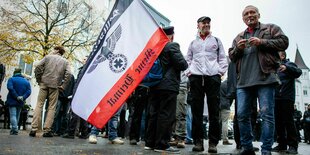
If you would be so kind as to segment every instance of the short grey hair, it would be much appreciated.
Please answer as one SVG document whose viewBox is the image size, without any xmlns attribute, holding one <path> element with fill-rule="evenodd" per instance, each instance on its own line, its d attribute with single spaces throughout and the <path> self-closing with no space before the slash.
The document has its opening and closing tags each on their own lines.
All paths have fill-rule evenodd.
<svg viewBox="0 0 310 155">
<path fill-rule="evenodd" d="M 249 5 L 245 7 L 244 10 L 247 8 L 251 8 L 250 7 L 255 9 L 255 10 L 259 15 L 259 9 L 256 7 L 252 5 Z M 243 10 L 242 14 L 242 16 L 244 12 Z"/>
</svg>

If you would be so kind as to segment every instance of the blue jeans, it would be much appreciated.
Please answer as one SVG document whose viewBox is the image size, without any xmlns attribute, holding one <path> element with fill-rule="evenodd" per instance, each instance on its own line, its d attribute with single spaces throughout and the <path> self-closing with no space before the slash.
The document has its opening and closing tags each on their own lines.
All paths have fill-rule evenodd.
<svg viewBox="0 0 310 155">
<path fill-rule="evenodd" d="M 186 109 L 187 116 L 186 114 L 186 140 L 185 138 L 186 142 L 193 142 L 192 136 L 191 131 L 192 133 L 192 118 L 191 107 L 188 103 Z"/>
<path fill-rule="evenodd" d="M 275 100 L 274 102 L 275 89 L 274 85 L 262 85 L 258 86 L 254 86 L 245 88 L 237 88 L 237 112 L 238 120 L 240 131 L 241 144 L 244 149 L 249 150 L 253 149 L 252 140 L 253 142 L 253 137 L 251 123 L 251 109 L 252 105 L 250 103 L 258 98 L 260 113 L 262 119 L 261 132 L 261 142 L 263 143 L 261 147 L 261 152 L 264 153 L 271 151 L 274 140 L 275 121 L 274 116 L 274 112 Z"/>
<path fill-rule="evenodd" d="M 115 116 L 112 116 L 108 122 L 108 138 L 109 140 L 113 140 L 117 138 L 118 137 L 117 133 L 118 119 L 122 110 L 123 106 L 121 106 L 118 111 L 113 115 Z M 96 135 L 96 136 L 98 135 L 100 130 L 94 126 L 91 129 L 90 135 Z"/>
<path fill-rule="evenodd" d="M 19 107 L 9 107 L 10 118 L 10 122 L 12 127 L 11 129 L 11 133 L 13 132 L 18 133 L 18 124 L 20 116 L 21 110 L 23 108 Z"/>
</svg>

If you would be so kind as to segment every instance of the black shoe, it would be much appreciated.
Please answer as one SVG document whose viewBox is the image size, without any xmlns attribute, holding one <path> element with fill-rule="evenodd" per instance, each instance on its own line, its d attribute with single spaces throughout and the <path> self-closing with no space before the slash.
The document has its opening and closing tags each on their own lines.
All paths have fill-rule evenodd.
<svg viewBox="0 0 310 155">
<path fill-rule="evenodd" d="M 289 146 L 289 149 L 285 152 L 288 154 L 298 154 L 297 148 L 293 147 L 294 146 Z"/>
<path fill-rule="evenodd" d="M 204 148 L 202 144 L 199 144 L 195 145 L 192 149 L 192 151 L 197 152 L 203 152 L 204 150 Z"/>
<path fill-rule="evenodd" d="M 239 155 L 255 155 L 255 154 L 254 150 L 245 150 L 243 149 L 240 153 Z"/>
<path fill-rule="evenodd" d="M 273 148 L 272 148 L 271 152 L 284 152 L 288 149 L 286 147 L 278 145 L 279 146 L 277 146 Z"/>
<path fill-rule="evenodd" d="M 10 135 L 18 135 L 18 132 L 16 131 L 10 131 Z"/>
<path fill-rule="evenodd" d="M 84 135 L 82 134 L 78 136 L 80 139 L 88 139 L 89 137 L 89 135 Z"/>
<path fill-rule="evenodd" d="M 35 137 L 36 135 L 36 131 L 30 131 L 29 136 L 31 137 Z"/>
<path fill-rule="evenodd" d="M 135 139 L 131 139 L 130 141 L 130 145 L 137 145 L 137 141 Z"/>
<path fill-rule="evenodd" d="M 172 147 L 170 147 L 166 149 L 154 149 L 155 152 L 158 152 L 172 154 L 180 154 L 180 150 Z"/>
<path fill-rule="evenodd" d="M 51 132 L 47 132 L 43 134 L 43 137 L 53 137 L 53 133 Z"/>
<path fill-rule="evenodd" d="M 73 139 L 76 137 L 73 135 L 71 135 L 67 133 L 66 133 L 62 135 L 62 138 L 66 138 Z"/>
<path fill-rule="evenodd" d="M 217 150 L 216 145 L 212 144 L 209 144 L 208 153 L 217 153 Z"/>
</svg>

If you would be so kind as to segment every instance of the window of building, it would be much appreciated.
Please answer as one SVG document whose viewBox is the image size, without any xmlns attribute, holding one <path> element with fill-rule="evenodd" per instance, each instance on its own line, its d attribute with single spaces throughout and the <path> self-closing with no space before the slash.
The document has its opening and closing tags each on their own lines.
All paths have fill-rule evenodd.
<svg viewBox="0 0 310 155">
<path fill-rule="evenodd" d="M 307 77 L 307 72 L 303 72 L 303 78 L 306 79 Z"/>
<path fill-rule="evenodd" d="M 296 96 L 299 96 L 299 88 L 296 84 L 296 90 L 295 88 L 296 92 Z"/>
<path fill-rule="evenodd" d="M 305 96 L 307 96 L 307 90 L 303 90 L 304 97 Z"/>
</svg>

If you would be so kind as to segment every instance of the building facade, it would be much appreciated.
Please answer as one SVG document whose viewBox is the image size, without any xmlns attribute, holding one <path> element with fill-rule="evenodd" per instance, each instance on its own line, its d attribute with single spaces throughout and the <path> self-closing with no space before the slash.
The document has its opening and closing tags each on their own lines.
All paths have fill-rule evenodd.
<svg viewBox="0 0 310 155">
<path fill-rule="evenodd" d="M 296 98 L 295 103 L 297 107 L 298 110 L 302 111 L 303 114 L 305 110 L 305 109 L 310 102 L 310 86 L 309 69 L 306 65 L 297 47 L 295 58 L 295 62 L 298 67 L 302 70 L 302 75 L 297 79 L 295 83 L 296 91 Z"/>
</svg>

